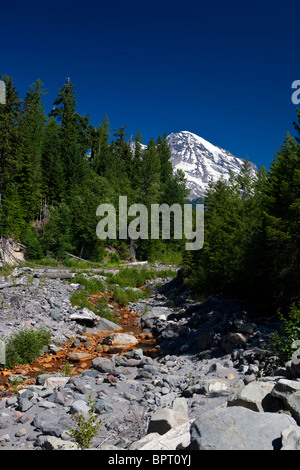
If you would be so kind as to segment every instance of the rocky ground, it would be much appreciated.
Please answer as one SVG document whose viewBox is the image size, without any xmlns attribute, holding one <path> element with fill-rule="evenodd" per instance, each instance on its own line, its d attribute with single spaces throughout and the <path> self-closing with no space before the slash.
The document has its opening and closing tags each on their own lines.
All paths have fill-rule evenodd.
<svg viewBox="0 0 300 470">
<path fill-rule="evenodd" d="M 266 360 L 265 346 L 269 333 L 278 326 L 273 319 L 258 318 L 247 303 L 221 296 L 212 296 L 203 303 L 192 300 L 190 294 L 183 286 L 179 275 L 174 280 L 158 279 L 162 287 L 154 288 L 152 296 L 129 306 L 121 320 L 122 326 L 95 317 L 91 312 L 78 310 L 70 305 L 70 296 L 79 286 L 72 283 L 72 279 L 47 278 L 38 276 L 28 269 L 18 269 L 0 283 L 1 306 L 0 337 L 5 338 L 25 326 L 33 328 L 44 325 L 51 329 L 53 343 L 40 361 L 32 367 L 21 366 L 11 371 L 3 369 L 0 379 L 2 393 L 0 403 L 0 449 L 77 449 L 69 433 L 75 426 L 73 412 L 80 412 L 87 416 L 90 408 L 100 415 L 101 428 L 93 443 L 93 449 L 146 449 L 150 450 L 203 449 L 279 449 L 300 448 L 300 351 L 296 351 L 292 361 L 271 376 L 265 376 Z M 73 367 L 71 376 L 63 366 L 70 363 Z M 130 325 L 124 325 L 128 316 L 135 321 Z"/>
</svg>

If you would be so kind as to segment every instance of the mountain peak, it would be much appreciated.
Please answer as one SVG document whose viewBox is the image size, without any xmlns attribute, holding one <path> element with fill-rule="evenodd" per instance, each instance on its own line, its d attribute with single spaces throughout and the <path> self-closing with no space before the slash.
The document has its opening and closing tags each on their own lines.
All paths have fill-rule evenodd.
<svg viewBox="0 0 300 470">
<path fill-rule="evenodd" d="M 184 171 L 187 180 L 187 184 L 191 191 L 190 195 L 190 199 L 195 199 L 204 196 L 210 181 L 217 181 L 221 178 L 228 181 L 231 171 L 235 176 L 239 173 L 244 162 L 243 159 L 235 157 L 229 152 L 209 142 L 203 138 L 189 131 L 181 131 L 177 133 L 171 133 L 167 138 L 171 153 L 171 160 L 174 171 L 180 169 Z M 256 165 L 250 162 L 251 172 L 254 176 L 257 171 Z"/>
</svg>

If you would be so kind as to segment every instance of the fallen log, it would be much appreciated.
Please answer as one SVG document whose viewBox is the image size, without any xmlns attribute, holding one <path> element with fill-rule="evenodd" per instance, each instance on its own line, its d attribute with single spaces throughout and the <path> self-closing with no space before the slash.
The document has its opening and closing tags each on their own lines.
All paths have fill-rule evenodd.
<svg viewBox="0 0 300 470">
<path fill-rule="evenodd" d="M 41 278 L 60 279 L 72 279 L 76 275 L 75 273 L 67 272 L 51 272 L 45 271 L 40 273 L 36 272 L 32 275 L 37 278 Z"/>
</svg>

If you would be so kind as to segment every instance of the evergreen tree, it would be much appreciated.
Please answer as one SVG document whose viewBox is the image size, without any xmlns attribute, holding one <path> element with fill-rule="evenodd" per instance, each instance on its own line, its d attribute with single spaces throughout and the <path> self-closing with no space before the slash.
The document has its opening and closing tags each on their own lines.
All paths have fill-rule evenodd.
<svg viewBox="0 0 300 470">
<path fill-rule="evenodd" d="M 168 144 L 166 132 L 163 137 L 162 139 L 160 135 L 157 141 L 157 151 L 160 162 L 160 179 L 163 185 L 164 184 L 171 178 L 173 172 L 171 160 L 171 152 Z"/>
<path fill-rule="evenodd" d="M 15 176 L 19 166 L 20 136 L 19 126 L 20 126 L 21 101 L 13 83 L 13 79 L 4 75 L 1 79 L 5 81 L 6 89 L 6 105 L 0 105 L 0 234 L 6 236 L 13 235 L 16 230 L 16 237 L 19 237 L 23 220 L 23 215 L 21 207 L 21 203 L 18 192 L 18 188 L 15 183 Z"/>
<path fill-rule="evenodd" d="M 44 94 L 43 83 L 38 79 L 36 83 L 32 84 L 29 90 L 26 94 L 22 111 L 22 117 L 20 127 L 20 148 L 18 170 L 16 175 L 16 179 L 19 193 L 22 203 L 26 220 L 32 220 L 38 213 L 41 197 L 41 180 L 42 176 L 41 169 L 41 159 L 43 144 L 46 117 L 42 103 L 42 95 Z"/>
<path fill-rule="evenodd" d="M 61 150 L 60 131 L 60 127 L 53 117 L 50 117 L 45 127 L 44 138 L 41 159 L 42 183 L 42 194 L 51 205 L 61 202 L 65 191 L 66 184 L 64 176 L 64 166 L 62 161 Z"/>
<path fill-rule="evenodd" d="M 142 165 L 142 183 L 144 190 L 144 203 L 148 208 L 151 204 L 160 202 L 161 189 L 160 178 L 160 160 L 158 155 L 154 138 L 151 138 L 145 151 L 144 150 Z"/>
<path fill-rule="evenodd" d="M 119 129 L 115 129 L 114 138 L 115 136 L 115 148 L 117 155 L 117 160 L 120 167 L 120 171 L 126 174 L 129 179 L 131 178 L 132 168 L 132 154 L 131 150 L 130 145 L 126 140 L 126 136 L 127 136 L 125 132 L 126 126 L 124 126 Z"/>
<path fill-rule="evenodd" d="M 290 297 L 297 297 L 300 293 L 300 186 L 300 146 L 294 138 L 287 134 L 282 146 L 275 156 L 270 168 L 267 178 L 265 192 L 264 211 L 264 252 L 261 260 L 267 268 L 265 274 L 266 287 L 275 304 L 289 302 Z"/>
<path fill-rule="evenodd" d="M 142 164 L 144 151 L 143 150 L 143 139 L 141 134 L 139 130 L 134 138 L 134 152 L 132 164 L 131 180 L 133 189 L 136 191 L 137 197 L 137 201 L 141 200 L 141 192 L 143 191 L 142 184 Z"/>
<path fill-rule="evenodd" d="M 107 116 L 105 115 L 103 122 L 100 124 L 98 128 L 93 130 L 92 137 L 91 164 L 92 169 L 99 175 L 103 176 L 107 175 L 108 170 L 110 166 L 111 160 L 111 151 L 109 142 L 110 134 L 110 124 Z"/>
<path fill-rule="evenodd" d="M 92 129 L 89 123 L 89 118 L 86 116 L 80 116 L 76 110 L 77 104 L 75 93 L 75 86 L 67 79 L 65 84 L 60 90 L 57 97 L 54 102 L 54 107 L 50 114 L 53 117 L 60 123 L 61 158 L 64 168 L 64 172 L 66 183 L 66 190 L 83 179 L 86 175 L 88 164 L 86 154 L 90 147 L 91 143 L 91 135 Z"/>
</svg>

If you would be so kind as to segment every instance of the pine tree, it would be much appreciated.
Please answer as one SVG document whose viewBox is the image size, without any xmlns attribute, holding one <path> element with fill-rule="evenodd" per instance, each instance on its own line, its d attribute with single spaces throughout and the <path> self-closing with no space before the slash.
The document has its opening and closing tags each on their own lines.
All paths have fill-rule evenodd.
<svg viewBox="0 0 300 470">
<path fill-rule="evenodd" d="M 106 114 L 103 121 L 98 128 L 93 130 L 92 137 L 91 164 L 92 169 L 99 175 L 104 176 L 107 174 L 111 161 L 111 151 L 109 142 L 110 134 L 110 123 Z"/>
<path fill-rule="evenodd" d="M 25 220 L 31 220 L 37 215 L 41 198 L 41 181 L 42 177 L 41 166 L 41 161 L 46 117 L 42 103 L 42 96 L 44 93 L 43 84 L 39 79 L 31 85 L 29 90 L 26 94 L 22 111 L 22 117 L 20 127 L 20 149 L 18 170 L 16 176 L 19 194 L 23 204 Z"/>
<path fill-rule="evenodd" d="M 300 190 L 300 146 L 294 138 L 287 134 L 282 146 L 275 156 L 270 168 L 267 178 L 265 193 L 264 231 L 265 237 L 264 255 L 261 257 L 264 264 L 268 268 L 265 274 L 266 285 L 275 303 L 286 302 L 293 296 L 298 296 L 300 292 Z"/>
<path fill-rule="evenodd" d="M 143 147 L 143 139 L 139 130 L 134 138 L 134 152 L 132 166 L 131 179 L 133 188 L 136 192 L 137 196 L 137 201 L 141 200 L 141 192 L 143 191 L 142 184 L 142 164 L 144 151 L 142 145 Z"/>
<path fill-rule="evenodd" d="M 60 136 L 61 160 L 63 164 L 66 184 L 66 190 L 86 177 L 88 165 L 86 154 L 91 145 L 91 135 L 92 129 L 89 123 L 89 118 L 86 116 L 80 116 L 76 110 L 77 104 L 75 93 L 75 87 L 68 78 L 65 84 L 60 90 L 57 97 L 54 102 L 54 107 L 49 116 L 56 118 L 60 125 Z"/>
<path fill-rule="evenodd" d="M 130 145 L 126 140 L 126 136 L 127 136 L 125 132 L 126 126 L 124 126 L 119 129 L 115 129 L 114 137 L 116 137 L 115 142 L 115 148 L 117 155 L 117 159 L 119 163 L 121 172 L 125 173 L 129 179 L 131 178 L 132 168 L 132 159 L 133 159 L 131 150 Z"/>
<path fill-rule="evenodd" d="M 151 138 L 146 149 L 143 154 L 142 171 L 142 182 L 144 190 L 144 204 L 149 208 L 151 204 L 160 202 L 161 189 L 160 178 L 160 160 L 158 155 L 154 138 Z"/>
<path fill-rule="evenodd" d="M 44 139 L 41 158 L 42 184 L 42 193 L 50 205 L 51 205 L 61 202 L 65 191 L 66 184 L 64 176 L 64 166 L 62 161 L 61 150 L 60 131 L 60 127 L 53 117 L 50 117 L 45 127 Z"/>
<path fill-rule="evenodd" d="M 20 133 L 19 129 L 20 123 L 21 101 L 13 83 L 13 79 L 4 75 L 2 78 L 6 85 L 6 105 L 0 105 L 0 234 L 5 236 L 12 235 L 16 232 L 16 237 L 19 237 L 23 223 L 23 214 L 17 187 L 15 181 L 15 176 L 19 166 L 20 137 Z"/>
<path fill-rule="evenodd" d="M 160 135 L 157 140 L 157 151 L 160 162 L 160 177 L 162 184 L 165 184 L 172 175 L 173 172 L 171 160 L 171 152 L 168 144 L 166 132 L 163 137 L 162 139 Z"/>
</svg>

